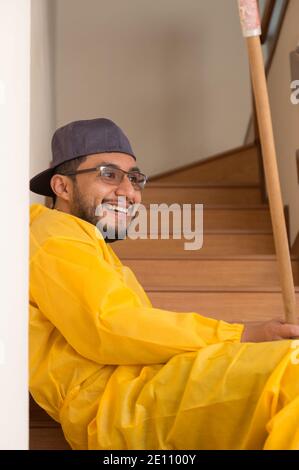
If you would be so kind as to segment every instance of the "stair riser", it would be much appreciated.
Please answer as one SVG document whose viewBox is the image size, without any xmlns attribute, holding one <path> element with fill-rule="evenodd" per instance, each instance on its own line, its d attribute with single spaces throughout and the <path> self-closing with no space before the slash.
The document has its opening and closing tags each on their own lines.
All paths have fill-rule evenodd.
<svg viewBox="0 0 299 470">
<path fill-rule="evenodd" d="M 229 292 L 225 293 L 213 292 L 209 293 L 171 292 L 154 292 L 150 291 L 148 295 L 152 302 L 154 307 L 160 308 L 172 311 L 185 312 L 196 312 L 206 316 L 231 322 L 260 321 L 265 321 L 277 317 L 283 319 L 283 305 L 281 293 L 267 293 L 263 292 L 259 293 L 239 293 Z M 299 294 L 297 294 L 297 309 L 299 317 Z"/>
<path fill-rule="evenodd" d="M 259 230 L 272 231 L 270 215 L 269 210 L 210 210 L 203 207 L 203 224 L 204 230 L 245 230 L 252 231 Z"/>
<path fill-rule="evenodd" d="M 43 427 L 39 428 L 39 427 L 30 429 L 30 450 L 71 450 L 71 449 L 64 437 L 63 433 L 60 427 Z"/>
<path fill-rule="evenodd" d="M 171 204 L 175 203 L 182 204 L 233 204 L 237 205 L 256 204 L 262 204 L 261 192 L 259 188 L 231 187 L 226 188 L 218 187 L 207 188 L 165 187 L 152 187 L 148 186 L 144 191 L 142 195 L 142 204 L 153 204 L 162 203 Z"/>
<path fill-rule="evenodd" d="M 170 286 L 173 288 L 181 288 L 185 286 L 187 290 L 192 287 L 210 287 L 215 289 L 220 286 L 231 287 L 271 287 L 280 285 L 279 280 L 277 261 L 273 260 L 201 260 L 188 262 L 187 260 L 144 260 L 127 260 L 123 263 L 132 269 L 141 284 L 146 288 L 150 288 L 154 286 L 161 288 L 166 288 Z M 296 261 L 292 263 L 295 283 L 298 284 L 299 278 L 299 263 Z"/>
<path fill-rule="evenodd" d="M 216 231 L 227 230 L 267 231 L 272 231 L 270 213 L 268 209 L 222 209 L 210 208 L 207 206 L 203 206 L 203 226 L 205 231 L 218 230 Z M 184 219 L 183 206 L 176 210 L 172 211 L 159 209 L 154 211 L 152 215 L 150 213 L 150 207 L 147 205 L 147 227 L 151 227 L 151 220 L 158 220 L 161 227 L 161 220 L 169 221 L 170 228 L 172 228 L 172 222 L 174 215 L 177 215 L 181 223 Z M 193 207 L 190 212 L 192 224 L 194 225 L 195 217 L 195 211 Z"/>
<path fill-rule="evenodd" d="M 181 170 L 175 173 L 170 174 L 166 176 L 155 179 L 155 182 L 166 182 L 173 183 L 177 182 L 184 183 L 206 183 L 210 182 L 227 183 L 235 183 L 252 184 L 259 183 L 260 179 L 260 170 L 258 157 L 256 148 L 254 146 L 253 148 L 245 149 L 222 158 L 212 159 L 204 163 L 200 161 L 197 166 Z"/>
<path fill-rule="evenodd" d="M 270 234 L 203 234 L 203 245 L 201 249 L 192 250 L 184 248 L 193 246 L 195 247 L 199 246 L 200 236 L 198 233 L 198 244 L 194 244 L 193 240 L 180 239 L 158 240 L 148 238 L 144 240 L 142 239 L 133 240 L 129 239 L 117 242 L 112 246 L 116 253 L 121 259 L 128 258 L 143 258 L 147 259 L 156 258 L 178 257 L 187 259 L 200 258 L 204 256 L 229 256 L 274 254 L 274 247 L 273 236 Z"/>
</svg>

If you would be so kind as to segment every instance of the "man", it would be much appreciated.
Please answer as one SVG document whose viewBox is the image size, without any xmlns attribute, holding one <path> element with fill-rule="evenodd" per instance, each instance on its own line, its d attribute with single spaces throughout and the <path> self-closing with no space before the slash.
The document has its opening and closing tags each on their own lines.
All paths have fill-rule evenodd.
<svg viewBox="0 0 299 470">
<path fill-rule="evenodd" d="M 139 171 L 130 143 L 122 130 L 112 120 L 100 119 L 73 122 L 57 130 L 52 141 L 53 161 L 51 167 L 33 178 L 30 183 L 31 191 L 54 198 L 53 210 L 37 204 L 31 207 L 30 272 L 30 391 L 37 403 L 61 424 L 66 438 L 72 449 L 299 449 L 299 371 L 294 338 L 299 337 L 299 327 L 275 321 L 262 324 L 231 324 L 204 317 L 195 313 L 176 313 L 154 308 L 130 269 L 124 266 L 113 252 L 110 242 L 114 240 L 104 234 L 115 232 L 116 240 L 127 229 L 133 217 L 129 209 L 141 201 L 141 193 L 147 178 Z M 105 224 L 101 223 L 103 213 L 98 208 L 105 209 Z"/>
</svg>

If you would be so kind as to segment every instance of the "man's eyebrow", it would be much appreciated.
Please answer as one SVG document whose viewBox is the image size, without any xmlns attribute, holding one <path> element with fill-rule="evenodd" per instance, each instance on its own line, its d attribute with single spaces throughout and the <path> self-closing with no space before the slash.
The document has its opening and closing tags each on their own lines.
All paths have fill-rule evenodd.
<svg viewBox="0 0 299 470">
<path fill-rule="evenodd" d="M 115 168 L 121 169 L 119 165 L 109 162 L 102 162 L 97 166 L 109 166 Z M 138 168 L 140 167 L 134 166 L 129 169 L 129 171 L 135 171 L 140 172 L 142 171 Z"/>
<path fill-rule="evenodd" d="M 135 171 L 140 172 L 142 171 L 138 168 L 140 167 L 134 166 L 136 167 L 132 167 L 129 171 Z"/>
</svg>

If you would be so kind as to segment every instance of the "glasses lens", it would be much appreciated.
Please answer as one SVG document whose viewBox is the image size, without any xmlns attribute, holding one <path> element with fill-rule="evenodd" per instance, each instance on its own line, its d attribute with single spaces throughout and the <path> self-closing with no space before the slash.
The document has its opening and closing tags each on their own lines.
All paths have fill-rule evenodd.
<svg viewBox="0 0 299 470">
<path fill-rule="evenodd" d="M 135 189 L 140 190 L 144 188 L 146 181 L 146 176 L 138 172 L 132 172 L 128 174 L 128 177 L 131 183 Z"/>
<path fill-rule="evenodd" d="M 100 167 L 100 176 L 103 181 L 109 184 L 115 185 L 119 185 L 122 181 L 123 177 L 125 173 L 120 169 L 107 166 Z M 127 176 L 133 187 L 137 190 L 141 190 L 144 188 L 146 181 L 146 176 L 139 172 L 128 172 Z"/>
<path fill-rule="evenodd" d="M 100 176 L 103 180 L 109 184 L 118 185 L 121 183 L 123 175 L 122 171 L 116 168 L 110 167 L 106 166 L 108 167 L 102 167 L 100 170 Z"/>
</svg>

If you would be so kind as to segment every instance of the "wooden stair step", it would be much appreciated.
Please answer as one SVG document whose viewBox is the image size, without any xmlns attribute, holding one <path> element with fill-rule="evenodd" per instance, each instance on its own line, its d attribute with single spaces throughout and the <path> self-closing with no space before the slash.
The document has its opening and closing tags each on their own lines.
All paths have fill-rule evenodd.
<svg viewBox="0 0 299 470">
<path fill-rule="evenodd" d="M 188 185 L 179 183 L 175 184 L 161 184 L 149 183 L 146 187 L 142 194 L 142 204 L 152 204 L 163 203 L 170 204 L 174 203 L 183 204 L 234 204 L 238 205 L 251 204 L 262 204 L 261 190 L 258 185 L 197 185 L 193 184 Z"/>
<path fill-rule="evenodd" d="M 30 427 L 29 442 L 29 446 L 30 450 L 71 450 L 71 449 L 64 437 L 63 433 L 60 427 Z"/>
<path fill-rule="evenodd" d="M 37 428 L 46 427 L 52 427 L 57 428 L 57 427 L 61 428 L 61 425 L 49 416 L 30 396 L 30 427 L 39 427 Z"/>
<path fill-rule="evenodd" d="M 217 285 L 222 288 L 226 288 L 235 286 L 240 288 L 243 287 L 256 286 L 267 287 L 279 286 L 279 278 L 277 261 L 274 259 L 203 259 L 199 260 L 169 259 L 160 260 L 142 259 L 127 259 L 123 263 L 132 269 L 142 286 L 146 289 L 153 289 L 153 285 L 163 287 L 172 286 L 172 290 L 182 285 L 187 290 L 192 286 L 210 287 L 215 289 Z M 293 260 L 292 264 L 294 276 L 294 283 L 299 284 L 299 264 L 298 260 Z"/>
<path fill-rule="evenodd" d="M 227 205 L 221 206 L 205 205 L 203 209 L 203 226 L 205 231 L 220 230 L 229 230 L 266 231 L 272 231 L 271 221 L 269 207 L 265 205 L 253 205 L 241 206 Z M 158 205 L 156 216 L 160 225 L 161 214 L 167 215 L 167 210 L 165 211 Z M 149 211 L 150 205 L 146 205 L 147 213 L 148 214 L 147 223 L 149 228 L 151 224 L 150 213 Z M 182 204 L 178 209 L 173 211 L 174 214 L 180 212 L 180 220 L 183 220 Z M 191 210 L 191 220 L 194 221 L 194 206 Z M 172 227 L 171 221 L 172 221 L 173 214 L 169 212 L 170 227 Z"/>
<path fill-rule="evenodd" d="M 185 243 L 192 247 L 193 240 L 179 239 L 159 240 L 151 239 L 139 239 L 133 240 L 128 238 L 120 241 L 113 244 L 113 249 L 121 259 L 128 258 L 161 258 L 176 257 L 192 259 L 210 255 L 214 256 L 245 255 L 269 255 L 274 254 L 274 246 L 273 235 L 270 233 L 261 233 L 239 232 L 237 233 L 230 232 L 226 233 L 204 233 L 203 238 L 203 244 L 202 248 L 195 250 L 190 250 L 184 249 Z"/>
<path fill-rule="evenodd" d="M 230 322 L 265 321 L 275 318 L 279 318 L 283 320 L 283 304 L 281 292 L 234 292 L 230 291 L 224 292 L 173 292 L 167 291 L 161 292 L 147 291 L 149 297 L 154 307 L 177 312 L 194 312 L 220 320 L 221 319 Z M 297 303 L 297 311 L 299 317 L 299 292 L 296 293 Z"/>
<path fill-rule="evenodd" d="M 168 172 L 163 176 L 150 178 L 156 182 L 185 182 L 189 183 L 208 182 L 210 181 L 231 183 L 256 184 L 260 182 L 260 164 L 257 150 L 254 145 L 248 145 L 250 146 L 235 149 L 220 155 L 196 162 L 184 167 L 175 169 Z"/>
<path fill-rule="evenodd" d="M 196 292 L 200 293 L 201 292 L 207 293 L 214 292 L 228 292 L 235 293 L 244 292 L 251 293 L 255 292 L 270 293 L 281 293 L 281 287 L 277 285 L 278 286 L 259 286 L 261 285 L 243 286 L 240 287 L 236 286 L 231 286 L 219 285 L 209 286 L 203 285 L 199 286 L 195 285 L 191 285 L 189 286 L 184 284 L 178 285 L 157 286 L 156 284 L 150 285 L 150 284 L 144 289 L 148 292 L 188 292 L 192 293 Z M 295 292 L 299 292 L 299 287 L 295 285 Z"/>
<path fill-rule="evenodd" d="M 29 405 L 30 407 L 30 435 L 29 433 L 30 441 L 29 446 L 31 450 L 70 450 L 70 447 L 64 437 L 61 425 L 54 420 L 35 402 L 30 395 Z"/>
</svg>

